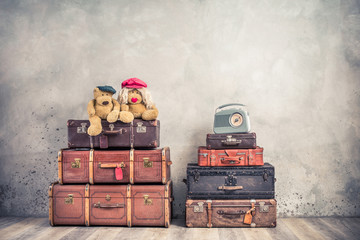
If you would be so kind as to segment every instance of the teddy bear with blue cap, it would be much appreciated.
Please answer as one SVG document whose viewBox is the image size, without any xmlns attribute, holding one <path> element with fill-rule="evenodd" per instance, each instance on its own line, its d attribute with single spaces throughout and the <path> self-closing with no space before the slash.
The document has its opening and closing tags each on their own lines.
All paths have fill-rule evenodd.
<svg viewBox="0 0 360 240">
<path fill-rule="evenodd" d="M 115 98 L 111 97 L 117 92 L 113 87 L 109 86 L 98 86 L 93 90 L 94 98 L 88 103 L 87 110 L 89 116 L 90 126 L 87 131 L 90 136 L 95 136 L 99 135 L 102 131 L 102 127 L 101 120 L 105 119 L 110 123 L 116 122 L 119 118 L 119 115 L 129 119 L 134 118 L 130 112 L 124 112 L 120 113 L 120 105 Z"/>
</svg>

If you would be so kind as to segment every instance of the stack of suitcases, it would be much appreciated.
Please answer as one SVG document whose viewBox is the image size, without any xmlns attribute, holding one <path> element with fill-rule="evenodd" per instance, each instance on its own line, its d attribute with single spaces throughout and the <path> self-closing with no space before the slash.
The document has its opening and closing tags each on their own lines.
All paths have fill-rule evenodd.
<svg viewBox="0 0 360 240">
<path fill-rule="evenodd" d="M 214 130 L 220 134 L 208 134 L 206 140 L 206 147 L 198 147 L 198 164 L 189 163 L 187 167 L 187 176 L 186 227 L 276 227 L 276 209 L 277 203 L 274 197 L 274 193 L 275 173 L 274 168 L 271 164 L 263 162 L 263 148 L 256 146 L 256 134 L 247 132 L 250 131 L 250 124 L 247 112 L 234 107 L 242 104 L 229 104 L 218 107 L 215 117 Z M 227 107 L 232 107 L 231 109 L 223 110 Z M 249 127 L 241 128 L 247 125 Z"/>
<path fill-rule="evenodd" d="M 170 151 L 168 147 L 158 148 L 160 135 L 160 124 L 159 120 L 149 121 L 136 119 L 130 123 L 123 123 L 119 121 L 112 123 L 102 120 L 103 133 L 94 137 L 87 135 L 87 129 L 90 124 L 88 120 L 69 120 L 67 124 L 68 128 L 68 148 L 60 150 L 58 154 L 58 183 L 53 183 L 49 189 L 49 219 L 51 225 L 99 225 L 136 226 L 162 226 L 169 227 L 171 219 L 172 185 L 170 178 Z"/>
</svg>

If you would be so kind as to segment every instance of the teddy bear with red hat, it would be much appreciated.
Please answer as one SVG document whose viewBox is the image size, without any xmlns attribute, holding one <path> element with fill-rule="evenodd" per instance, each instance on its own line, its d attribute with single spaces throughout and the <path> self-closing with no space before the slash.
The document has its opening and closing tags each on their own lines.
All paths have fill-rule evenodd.
<svg viewBox="0 0 360 240">
<path fill-rule="evenodd" d="M 121 111 L 119 116 L 119 120 L 123 122 L 128 123 L 132 121 L 131 117 L 125 113 L 131 112 L 134 118 L 140 118 L 144 120 L 155 120 L 158 115 L 158 110 L 155 106 L 153 102 L 150 94 L 147 90 L 147 84 L 141 80 L 137 78 L 131 78 L 121 82 L 122 89 L 119 94 L 118 99 L 121 107 Z"/>
</svg>

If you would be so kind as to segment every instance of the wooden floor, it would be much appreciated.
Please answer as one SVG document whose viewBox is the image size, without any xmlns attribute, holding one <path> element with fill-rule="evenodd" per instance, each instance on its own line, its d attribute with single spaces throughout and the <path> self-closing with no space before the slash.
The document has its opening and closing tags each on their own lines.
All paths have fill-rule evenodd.
<svg viewBox="0 0 360 240">
<path fill-rule="evenodd" d="M 297 239 L 360 239 L 360 218 L 284 218 L 278 219 L 276 228 L 216 228 L 212 229 L 192 228 L 186 228 L 183 219 L 179 219 L 173 220 L 170 228 L 146 228 L 136 227 L 132 228 L 122 227 L 62 227 L 64 226 L 53 227 L 49 226 L 47 218 L 23 218 L 7 217 L 5 218 L 0 218 L 0 239 L 42 239 L 46 240 L 65 239 L 74 239 L 78 240 L 85 239 L 123 239 L 146 240 L 179 239 L 183 240 L 190 239 L 198 240 L 207 239 L 215 240 L 236 239 L 254 239 L 258 240 L 273 239 L 284 239 L 288 240 Z"/>
</svg>

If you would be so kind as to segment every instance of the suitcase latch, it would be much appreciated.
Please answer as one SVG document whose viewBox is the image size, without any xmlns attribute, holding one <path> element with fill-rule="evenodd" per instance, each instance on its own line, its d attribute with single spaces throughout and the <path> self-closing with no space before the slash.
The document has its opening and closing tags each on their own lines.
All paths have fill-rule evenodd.
<svg viewBox="0 0 360 240">
<path fill-rule="evenodd" d="M 148 157 L 145 157 L 144 159 L 143 157 L 144 163 L 143 162 L 144 168 L 152 168 L 153 167 L 153 163 L 151 160 L 150 162 Z"/>
<path fill-rule="evenodd" d="M 237 139 L 232 137 L 232 135 L 227 135 L 227 139 L 225 140 L 220 141 L 225 145 L 236 145 L 242 142 L 243 141 L 239 139 L 238 141 Z"/>
<path fill-rule="evenodd" d="M 144 198 L 144 204 L 147 205 L 152 205 L 152 199 L 149 199 L 149 195 L 145 195 L 143 196 Z"/>
<path fill-rule="evenodd" d="M 71 168 L 80 168 L 81 166 L 80 161 L 82 160 L 79 158 L 75 158 L 74 161 L 76 162 L 71 162 Z"/>
<path fill-rule="evenodd" d="M 198 182 L 200 177 L 200 173 L 196 170 L 195 169 L 194 176 L 194 181 L 197 182 Z"/>
<path fill-rule="evenodd" d="M 110 201 L 111 199 L 111 197 L 108 193 L 105 198 L 106 201 Z"/>
<path fill-rule="evenodd" d="M 81 127 L 77 127 L 77 133 L 84 134 L 86 134 L 86 127 L 87 123 L 81 123 Z"/>
<path fill-rule="evenodd" d="M 137 128 L 136 129 L 137 133 L 146 133 L 146 127 L 145 125 L 144 127 L 142 122 L 138 122 L 137 124 Z"/>
<path fill-rule="evenodd" d="M 68 194 L 68 197 L 65 198 L 65 204 L 74 204 L 73 194 Z"/>
<path fill-rule="evenodd" d="M 265 212 L 265 213 L 269 212 L 269 206 L 264 204 L 266 203 L 264 202 L 259 202 L 260 207 L 259 210 L 261 212 Z"/>
<path fill-rule="evenodd" d="M 198 202 L 197 205 L 194 206 L 194 213 L 202 213 L 203 212 L 203 208 L 204 202 Z"/>
<path fill-rule="evenodd" d="M 235 173 L 229 173 L 228 176 L 225 177 L 225 185 L 228 186 L 236 186 L 237 184 L 237 177 L 234 176 Z"/>
<path fill-rule="evenodd" d="M 112 131 L 114 130 L 114 124 L 109 124 L 109 128 L 111 132 Z"/>
<path fill-rule="evenodd" d="M 269 175 L 266 170 L 263 174 L 263 179 L 266 183 L 268 181 L 268 177 Z"/>
</svg>

